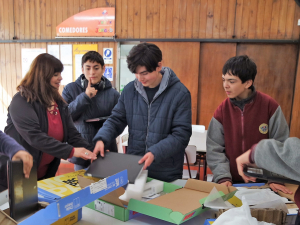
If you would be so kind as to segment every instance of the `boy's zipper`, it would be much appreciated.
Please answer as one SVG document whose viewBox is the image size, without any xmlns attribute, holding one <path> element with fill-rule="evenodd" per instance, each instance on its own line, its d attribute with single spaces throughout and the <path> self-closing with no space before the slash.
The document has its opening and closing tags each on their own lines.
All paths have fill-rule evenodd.
<svg viewBox="0 0 300 225">
<path fill-rule="evenodd" d="M 242 128 L 242 151 L 245 152 L 245 148 L 244 133 L 244 115 L 242 110 L 241 114 L 241 118 Z"/>
</svg>

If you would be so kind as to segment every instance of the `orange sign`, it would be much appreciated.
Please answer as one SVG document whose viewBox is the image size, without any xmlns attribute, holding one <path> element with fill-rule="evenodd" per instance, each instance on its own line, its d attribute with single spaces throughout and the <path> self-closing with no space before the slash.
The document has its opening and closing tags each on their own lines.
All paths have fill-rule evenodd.
<svg viewBox="0 0 300 225">
<path fill-rule="evenodd" d="M 57 37 L 96 37 L 94 36 L 101 37 L 111 37 L 115 35 L 115 8 L 111 7 L 104 8 L 97 8 L 86 10 L 74 15 L 61 23 L 56 27 Z"/>
</svg>

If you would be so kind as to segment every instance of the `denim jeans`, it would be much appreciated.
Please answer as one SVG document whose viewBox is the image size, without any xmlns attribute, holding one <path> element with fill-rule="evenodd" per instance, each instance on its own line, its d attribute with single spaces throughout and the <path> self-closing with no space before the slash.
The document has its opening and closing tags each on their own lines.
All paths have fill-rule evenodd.
<svg viewBox="0 0 300 225">
<path fill-rule="evenodd" d="M 74 170 L 77 171 L 83 169 L 87 170 L 89 167 L 85 168 L 85 167 L 80 165 L 74 164 Z"/>
</svg>

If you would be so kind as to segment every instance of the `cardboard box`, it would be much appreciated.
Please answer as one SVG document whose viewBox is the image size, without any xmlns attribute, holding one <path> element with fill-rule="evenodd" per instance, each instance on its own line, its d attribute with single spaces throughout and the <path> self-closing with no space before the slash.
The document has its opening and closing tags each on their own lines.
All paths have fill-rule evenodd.
<svg viewBox="0 0 300 225">
<path fill-rule="evenodd" d="M 260 209 L 250 208 L 251 213 L 252 217 L 255 217 L 258 221 L 262 221 L 275 224 L 276 225 L 281 225 L 285 224 L 287 213 L 281 210 L 267 208 L 263 209 Z M 229 209 L 219 209 L 219 210 L 215 215 L 216 219 L 217 218 L 223 213 Z"/>
<path fill-rule="evenodd" d="M 81 208 L 91 202 L 117 189 L 122 186 L 126 185 L 128 181 L 127 170 L 125 170 L 114 175 L 98 181 L 99 182 L 95 182 L 89 178 L 78 176 L 79 183 L 84 186 L 82 190 L 80 187 L 74 187 L 59 180 L 61 179 L 63 175 L 56 178 L 51 178 L 42 181 L 43 185 L 38 184 L 39 199 L 44 200 L 51 203 L 48 206 L 40 210 L 31 216 L 19 223 L 19 224 L 24 225 L 29 225 L 36 224 L 37 221 L 43 221 L 43 225 L 49 225 L 54 223 L 61 219 L 64 219 L 61 221 L 68 221 L 67 216 L 73 213 L 77 211 L 79 212 L 77 218 L 81 218 Z M 74 221 L 74 213 L 71 217 L 69 216 L 69 221 Z M 67 177 L 71 174 L 63 176 Z M 12 221 L 11 217 L 8 221 Z M 60 221 L 57 225 L 61 225 Z M 45 185 L 48 184 L 49 186 Z"/>
<path fill-rule="evenodd" d="M 84 176 L 85 170 L 79 170 L 74 172 L 73 172 L 54 177 L 43 180 L 38 181 L 38 186 L 39 192 L 40 194 L 44 193 L 45 197 L 49 193 L 55 194 L 53 195 L 50 194 L 50 199 L 53 199 L 53 196 L 58 196 L 59 198 L 67 196 L 72 194 L 78 191 L 94 182 L 96 182 L 100 180 L 99 178 L 95 178 Z M 78 180 L 78 176 L 83 178 L 85 179 L 81 179 L 81 187 Z"/>
<path fill-rule="evenodd" d="M 141 214 L 131 210 L 128 210 L 126 206 L 119 198 L 123 193 L 124 195 L 125 190 L 122 186 L 120 188 L 108 194 L 103 197 L 92 202 L 85 206 L 87 207 L 97 211 L 101 213 L 105 214 L 114 218 L 122 221 L 125 222 L 140 215 L 142 215 Z"/>
<path fill-rule="evenodd" d="M 226 186 L 214 183 L 191 179 L 189 179 L 184 187 L 182 188 L 176 185 L 164 182 L 164 187 L 163 192 L 168 193 L 166 194 L 146 202 L 140 201 L 133 199 L 129 200 L 128 209 L 134 211 L 163 220 L 176 224 L 180 224 L 192 218 L 209 209 L 202 206 L 202 203 L 209 194 L 213 187 L 216 187 L 220 194 L 225 200 L 233 197 L 236 190 L 236 187 L 226 187 Z"/>
<path fill-rule="evenodd" d="M 65 224 L 71 225 L 81 220 L 82 216 L 82 208 L 60 219 L 53 223 L 51 224 L 54 225 L 67 225 Z M 18 224 L 18 223 L 9 216 L 9 209 L 2 211 L 1 209 L 0 212 L 0 225 L 14 225 Z M 19 224 L 23 224 L 23 222 L 19 223 Z"/>
<path fill-rule="evenodd" d="M 295 204 L 287 203 L 286 205 L 289 211 L 289 213 L 288 214 L 274 210 L 275 209 L 260 209 L 262 210 L 255 209 L 251 209 L 251 213 L 253 217 L 257 218 L 259 221 L 272 222 L 276 224 L 294 225 L 297 216 L 298 208 Z M 293 201 L 294 201 L 294 195 L 297 189 L 298 189 L 298 185 L 290 184 L 285 184 L 286 187 L 290 189 L 293 193 L 294 194 L 286 194 L 278 190 L 278 194 L 283 197 L 285 197 Z M 269 188 L 269 185 L 264 183 L 247 183 L 243 184 L 235 184 L 232 186 L 239 187 L 246 187 L 251 189 L 255 188 Z"/>
</svg>

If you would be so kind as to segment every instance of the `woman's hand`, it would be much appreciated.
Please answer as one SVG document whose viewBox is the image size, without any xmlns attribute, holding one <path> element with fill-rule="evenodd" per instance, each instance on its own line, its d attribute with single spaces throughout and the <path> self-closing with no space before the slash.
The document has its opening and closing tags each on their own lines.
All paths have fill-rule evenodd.
<svg viewBox="0 0 300 225">
<path fill-rule="evenodd" d="M 81 148 L 83 147 L 79 148 L 74 148 L 74 152 L 73 156 L 76 157 L 83 158 L 81 159 L 88 160 L 93 160 L 97 159 L 96 154 L 94 154 L 94 153 L 90 151 L 85 148 Z"/>
</svg>

